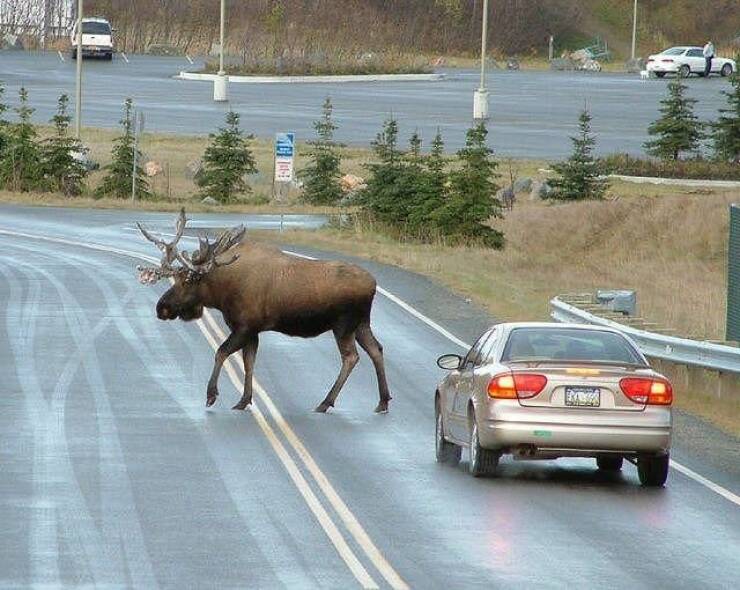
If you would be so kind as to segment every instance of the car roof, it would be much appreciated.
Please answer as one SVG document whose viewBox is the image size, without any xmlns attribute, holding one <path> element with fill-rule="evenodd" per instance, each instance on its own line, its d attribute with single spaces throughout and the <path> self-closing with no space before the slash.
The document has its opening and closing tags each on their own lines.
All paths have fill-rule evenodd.
<svg viewBox="0 0 740 590">
<path fill-rule="evenodd" d="M 610 327 L 590 324 L 565 323 L 553 322 L 507 322 L 496 324 L 496 326 L 508 330 L 512 330 L 518 328 L 560 329 L 575 329 L 587 331 L 603 331 L 621 334 L 619 330 Z"/>
</svg>

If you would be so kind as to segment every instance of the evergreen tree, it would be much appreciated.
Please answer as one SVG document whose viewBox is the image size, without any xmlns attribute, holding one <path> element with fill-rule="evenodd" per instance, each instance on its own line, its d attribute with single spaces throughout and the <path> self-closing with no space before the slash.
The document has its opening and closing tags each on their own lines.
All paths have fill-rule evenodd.
<svg viewBox="0 0 740 590">
<path fill-rule="evenodd" d="M 3 152 L 8 140 L 8 123 L 5 117 L 5 113 L 7 110 L 7 106 L 4 102 L 4 98 L 5 88 L 1 80 L 0 82 L 0 161 L 3 157 Z"/>
<path fill-rule="evenodd" d="M 740 73 L 736 71 L 730 78 L 732 89 L 728 91 L 722 91 L 727 98 L 728 108 L 719 110 L 720 114 L 718 121 L 712 125 L 715 157 L 719 160 L 736 162 L 740 162 Z"/>
<path fill-rule="evenodd" d="M 308 153 L 309 165 L 302 171 L 301 175 L 304 179 L 303 199 L 310 203 L 319 205 L 334 204 L 342 197 L 342 191 L 339 180 L 341 176 L 340 168 L 341 158 L 339 150 L 340 145 L 333 141 L 334 132 L 337 128 L 332 119 L 333 106 L 328 96 L 324 102 L 322 118 L 314 122 L 314 127 L 319 138 L 309 142 L 310 149 Z"/>
<path fill-rule="evenodd" d="M 446 164 L 444 156 L 444 143 L 439 129 L 432 142 L 430 154 L 422 160 L 423 169 L 418 182 L 417 194 L 409 214 L 409 227 L 423 237 L 428 238 L 432 236 L 436 229 L 436 220 L 433 214 L 443 206 L 448 194 Z"/>
<path fill-rule="evenodd" d="M 450 174 L 450 193 L 443 206 L 435 211 L 434 216 L 442 233 L 461 243 L 471 239 L 478 240 L 488 247 L 503 248 L 504 240 L 502 233 L 484 224 L 492 217 L 501 217 L 502 204 L 494 196 L 499 187 L 495 181 L 497 164 L 492 158 L 493 151 L 485 144 L 488 133 L 485 124 L 481 122 L 466 132 L 466 147 L 456 152 L 463 166 Z"/>
<path fill-rule="evenodd" d="M 120 121 L 122 132 L 114 141 L 111 163 L 103 168 L 108 172 L 95 193 L 99 196 L 109 195 L 119 198 L 125 198 L 131 195 L 132 187 L 132 178 L 134 163 L 134 124 L 132 113 L 133 103 L 131 98 L 127 98 L 124 103 L 123 117 Z M 143 198 L 151 197 L 151 193 L 141 163 L 141 152 L 136 148 L 136 197 Z"/>
<path fill-rule="evenodd" d="M 360 194 L 358 201 L 373 217 L 385 223 L 398 226 L 405 226 L 409 213 L 409 201 L 407 192 L 404 155 L 398 148 L 398 125 L 395 119 L 391 118 L 385 121 L 382 132 L 378 134 L 372 145 L 377 161 L 366 166 L 370 173 L 366 188 Z"/>
<path fill-rule="evenodd" d="M 23 192 L 41 188 L 43 177 L 43 165 L 40 150 L 36 140 L 37 134 L 31 119 L 34 109 L 28 105 L 28 94 L 25 88 L 21 87 L 19 94 L 20 101 L 19 106 L 15 108 L 18 118 L 18 122 L 7 127 L 6 143 L 3 156 L 0 162 L 0 184 L 10 189 Z"/>
<path fill-rule="evenodd" d="M 681 152 L 695 152 L 703 136 L 701 124 L 693 112 L 693 107 L 697 100 L 686 97 L 685 93 L 687 86 L 683 84 L 679 78 L 670 82 L 668 86 L 668 96 L 661 101 L 661 117 L 649 126 L 648 133 L 656 138 L 646 142 L 644 145 L 649 154 L 664 160 L 678 160 Z"/>
<path fill-rule="evenodd" d="M 230 110 L 225 117 L 226 126 L 219 128 L 218 134 L 210 134 L 211 142 L 205 151 L 203 159 L 203 169 L 197 178 L 197 183 L 202 189 L 200 194 L 204 197 L 211 197 L 222 203 L 233 202 L 238 194 L 251 193 L 251 188 L 247 183 L 244 177 L 257 171 L 255 161 L 247 140 L 239 127 L 239 115 Z"/>
<path fill-rule="evenodd" d="M 591 133 L 591 115 L 585 107 L 579 117 L 579 134 L 570 138 L 573 144 L 573 152 L 567 160 L 557 163 L 552 166 L 558 177 L 549 181 L 554 190 L 553 198 L 567 200 L 590 199 L 601 199 L 608 186 L 607 180 L 600 177 L 598 165 L 592 154 L 595 143 L 595 139 Z"/>
<path fill-rule="evenodd" d="M 82 156 L 86 151 L 79 140 L 69 135 L 69 128 L 71 117 L 67 111 L 69 98 L 65 93 L 59 97 L 57 113 L 50 119 L 55 128 L 55 134 L 45 142 L 43 153 L 45 173 L 50 188 L 68 195 L 78 195 L 82 192 L 84 180 L 87 174 L 87 170 L 75 154 Z"/>
</svg>

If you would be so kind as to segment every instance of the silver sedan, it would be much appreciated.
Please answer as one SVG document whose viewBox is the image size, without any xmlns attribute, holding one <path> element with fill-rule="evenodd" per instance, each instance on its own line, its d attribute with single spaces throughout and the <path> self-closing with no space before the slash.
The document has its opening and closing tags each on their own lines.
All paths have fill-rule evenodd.
<svg viewBox="0 0 740 590">
<path fill-rule="evenodd" d="M 436 457 L 439 462 L 455 464 L 460 461 L 462 446 L 470 449 L 469 471 L 475 476 L 494 473 L 502 455 L 510 454 L 519 459 L 555 459 L 559 457 L 594 457 L 600 470 L 620 471 L 624 458 L 636 464 L 641 484 L 648 486 L 662 486 L 667 479 L 671 441 L 673 391 L 669 381 L 650 367 L 646 359 L 630 339 L 616 330 L 594 326 L 544 323 L 504 323 L 492 327 L 479 338 L 464 358 L 453 354 L 441 356 L 437 364 L 450 372 L 439 384 L 435 396 L 436 422 Z"/>
</svg>

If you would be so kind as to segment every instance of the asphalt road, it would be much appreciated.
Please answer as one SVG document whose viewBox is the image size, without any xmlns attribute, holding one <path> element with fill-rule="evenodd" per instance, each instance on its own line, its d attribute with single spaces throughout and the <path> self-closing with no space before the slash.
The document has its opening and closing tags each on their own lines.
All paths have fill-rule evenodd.
<svg viewBox="0 0 740 590">
<path fill-rule="evenodd" d="M 377 297 L 373 327 L 385 347 L 387 372 L 394 397 L 389 415 L 374 415 L 377 392 L 371 363 L 364 355 L 331 414 L 312 413 L 334 378 L 340 363 L 331 337 L 302 341 L 268 333 L 261 340 L 256 373 L 260 387 L 255 410 L 241 413 L 228 410 L 239 394 L 228 374 L 222 374 L 220 402 L 211 410 L 204 409 L 205 385 L 214 358 L 210 340 L 220 341 L 220 317 L 193 324 L 157 322 L 153 307 L 164 286 L 144 287 L 135 282 L 136 256 L 156 256 L 156 250 L 130 230 L 134 218 L 130 212 L 36 209 L 2 206 L 0 212 L 0 370 L 4 381 L 0 408 L 0 588 L 54 587 L 221 588 L 495 588 L 732 588 L 740 577 L 740 505 L 673 469 L 666 489 L 642 489 L 631 464 L 619 475 L 598 474 L 591 461 L 503 462 L 500 477 L 478 481 L 467 475 L 465 461 L 456 469 L 434 463 L 432 393 L 440 375 L 433 361 L 439 353 L 460 350 L 449 339 L 386 296 Z M 368 264 L 384 287 L 466 341 L 487 324 L 486 316 L 430 281 L 390 267 Z M 680 419 L 674 458 L 734 494 L 740 494 L 738 443 L 695 420 Z M 153 228 L 168 228 L 172 215 L 136 213 Z M 202 227 L 241 219 L 196 215 Z M 238 366 L 230 375 L 239 384 Z"/>
<path fill-rule="evenodd" d="M 462 146 L 466 129 L 471 125 L 473 92 L 479 86 L 478 72 L 471 70 L 449 71 L 447 81 L 435 82 L 261 85 L 230 84 L 230 106 L 212 102 L 212 83 L 173 80 L 172 76 L 181 70 L 194 68 L 182 58 L 131 56 L 128 64 L 117 55 L 113 62 L 86 60 L 84 64 L 84 125 L 104 127 L 116 127 L 124 97 L 132 97 L 145 114 L 149 131 L 200 134 L 211 132 L 223 123 L 224 110 L 231 107 L 242 115 L 243 128 L 261 137 L 271 137 L 278 131 L 296 131 L 300 141 L 314 136 L 312 121 L 318 117 L 324 98 L 330 94 L 334 102 L 339 140 L 354 145 L 368 145 L 391 112 L 399 121 L 403 141 L 416 129 L 428 143 L 439 127 L 450 150 Z M 591 109 L 600 152 L 641 152 L 647 127 L 658 115 L 659 100 L 665 95 L 667 80 L 641 81 L 637 75 L 523 71 L 511 72 L 494 70 L 490 72 L 491 144 L 501 155 L 535 158 L 556 158 L 569 153 L 571 147 L 567 136 L 575 132 L 578 114 L 585 104 Z M 61 62 L 55 53 L 5 52 L 0 52 L 0 77 L 14 101 L 21 84 L 27 87 L 38 121 L 47 121 L 54 112 L 59 93 L 66 92 L 74 96 L 74 61 Z M 726 80 L 714 77 L 708 80 L 695 78 L 688 80 L 691 96 L 699 100 L 695 110 L 702 120 L 716 120 L 717 110 L 726 102 L 720 91 L 729 87 Z"/>
</svg>

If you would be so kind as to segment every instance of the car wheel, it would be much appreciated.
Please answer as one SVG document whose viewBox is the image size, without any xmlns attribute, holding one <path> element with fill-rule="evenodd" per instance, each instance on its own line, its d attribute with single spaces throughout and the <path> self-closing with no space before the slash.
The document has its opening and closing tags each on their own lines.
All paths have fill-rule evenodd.
<svg viewBox="0 0 740 590">
<path fill-rule="evenodd" d="M 665 72 L 654 72 L 657 78 L 663 78 L 665 76 Z"/>
<path fill-rule="evenodd" d="M 722 66 L 722 67 L 720 72 L 722 77 L 726 77 L 730 76 L 733 72 L 733 68 L 731 64 L 727 63 Z"/>
<path fill-rule="evenodd" d="M 469 471 L 475 477 L 479 477 L 493 474 L 497 467 L 499 459 L 499 453 L 494 451 L 482 448 L 479 441 L 477 421 L 473 413 L 471 416 L 470 439 L 470 454 Z"/>
<path fill-rule="evenodd" d="M 660 487 L 664 485 L 667 479 L 669 466 L 669 454 L 654 456 L 646 456 L 638 457 L 637 464 L 639 478 L 642 485 L 648 487 Z"/>
<path fill-rule="evenodd" d="M 443 422 L 442 414 L 440 410 L 439 401 L 438 399 L 435 405 L 435 440 L 436 462 L 441 463 L 455 465 L 460 461 L 462 448 L 444 439 Z"/>
<path fill-rule="evenodd" d="M 621 470 L 623 465 L 623 458 L 620 456 L 602 456 L 596 458 L 597 465 L 599 470 L 613 472 L 617 472 Z"/>
<path fill-rule="evenodd" d="M 684 64 L 679 67 L 678 73 L 679 77 L 683 78 L 687 78 L 690 76 L 691 72 L 690 67 L 686 64 Z"/>
</svg>

